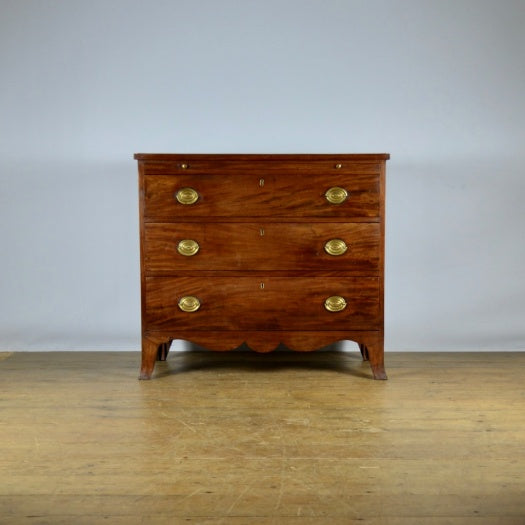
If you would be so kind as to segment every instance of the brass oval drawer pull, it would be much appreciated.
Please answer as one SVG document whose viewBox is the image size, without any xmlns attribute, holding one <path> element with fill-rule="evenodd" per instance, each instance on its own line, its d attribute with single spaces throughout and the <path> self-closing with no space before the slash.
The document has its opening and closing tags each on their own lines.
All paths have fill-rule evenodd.
<svg viewBox="0 0 525 525">
<path fill-rule="evenodd" d="M 195 312 L 200 308 L 201 304 L 198 298 L 193 296 L 185 296 L 180 299 L 178 303 L 178 307 L 184 312 L 190 313 Z"/>
<path fill-rule="evenodd" d="M 189 257 L 197 254 L 200 248 L 200 247 L 197 241 L 190 239 L 183 239 L 178 243 L 177 248 L 178 254 Z"/>
<path fill-rule="evenodd" d="M 339 187 L 332 187 L 325 192 L 325 197 L 328 202 L 332 204 L 339 204 L 343 203 L 347 199 L 349 195 L 347 191 L 343 188 Z"/>
<path fill-rule="evenodd" d="M 339 256 L 344 254 L 348 249 L 348 247 L 344 240 L 335 238 L 337 239 L 332 239 L 326 242 L 324 248 L 325 252 L 330 255 L 335 256 Z"/>
<path fill-rule="evenodd" d="M 175 195 L 176 200 L 181 204 L 185 205 L 189 205 L 193 204 L 198 201 L 199 196 L 196 190 L 192 188 L 186 187 L 178 190 Z"/>
<path fill-rule="evenodd" d="M 324 306 L 327 311 L 333 312 L 337 312 L 341 311 L 345 309 L 347 305 L 346 301 L 343 297 L 339 296 L 331 296 L 325 300 Z"/>
</svg>

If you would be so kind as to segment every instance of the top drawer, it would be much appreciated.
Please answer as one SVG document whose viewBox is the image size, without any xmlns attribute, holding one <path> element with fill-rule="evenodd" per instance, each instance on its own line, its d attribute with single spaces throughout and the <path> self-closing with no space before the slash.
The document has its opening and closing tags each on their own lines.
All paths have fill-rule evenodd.
<svg viewBox="0 0 525 525">
<path fill-rule="evenodd" d="M 176 163 L 147 163 L 143 164 L 142 181 L 142 192 L 145 221 L 164 221 L 212 217 L 324 217 L 328 218 L 347 217 L 374 219 L 380 216 L 380 182 L 381 164 L 377 162 L 353 162 L 341 164 L 299 163 L 288 165 L 284 163 L 256 163 L 242 167 L 219 163 L 193 166 Z"/>
</svg>

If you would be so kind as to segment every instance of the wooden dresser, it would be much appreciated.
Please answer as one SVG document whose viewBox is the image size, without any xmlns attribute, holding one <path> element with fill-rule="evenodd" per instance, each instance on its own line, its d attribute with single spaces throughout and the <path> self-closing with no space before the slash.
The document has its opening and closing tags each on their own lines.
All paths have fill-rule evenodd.
<svg viewBox="0 0 525 525">
<path fill-rule="evenodd" d="M 150 379 L 157 359 L 165 360 L 173 339 L 187 340 L 212 350 L 232 350 L 245 343 L 256 352 L 270 352 L 282 344 L 292 350 L 311 351 L 341 340 L 357 341 L 364 360 L 369 360 L 374 379 L 386 379 L 383 344 L 384 338 L 383 301 L 384 279 L 385 179 L 386 154 L 135 154 L 139 170 L 142 315 L 142 363 L 139 378 Z"/>
</svg>

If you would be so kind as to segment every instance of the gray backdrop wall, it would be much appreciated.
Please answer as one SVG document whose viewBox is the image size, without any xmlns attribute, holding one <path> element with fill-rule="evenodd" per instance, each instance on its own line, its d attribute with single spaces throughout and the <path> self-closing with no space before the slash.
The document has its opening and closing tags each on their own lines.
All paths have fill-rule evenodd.
<svg viewBox="0 0 525 525">
<path fill-rule="evenodd" d="M 0 0 L 0 350 L 138 349 L 140 328 L 137 181 L 133 152 L 391 152 L 388 166 L 386 314 L 387 350 L 491 350 L 525 349 L 525 163 L 525 2 L 521 0 L 148 0 Z"/>
</svg>

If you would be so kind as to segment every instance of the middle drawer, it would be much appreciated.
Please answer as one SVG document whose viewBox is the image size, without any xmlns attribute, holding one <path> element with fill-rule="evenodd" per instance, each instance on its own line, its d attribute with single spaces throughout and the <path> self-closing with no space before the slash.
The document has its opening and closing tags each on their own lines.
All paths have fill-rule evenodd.
<svg viewBox="0 0 525 525">
<path fill-rule="evenodd" d="M 380 225 L 376 223 L 260 223 L 150 223 L 145 225 L 144 236 L 144 265 L 147 274 L 168 274 L 173 271 L 188 270 L 340 270 L 371 275 L 377 274 L 380 262 Z"/>
</svg>

